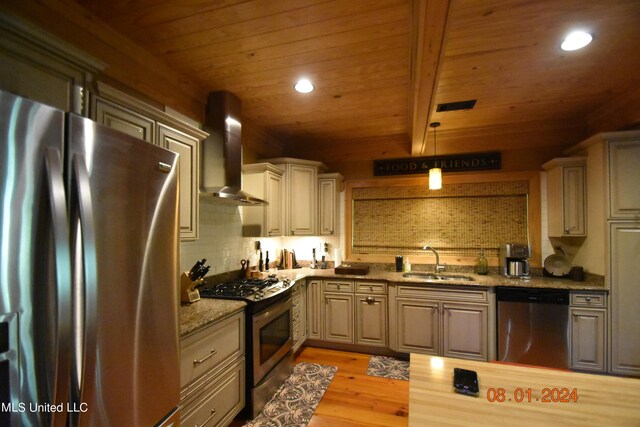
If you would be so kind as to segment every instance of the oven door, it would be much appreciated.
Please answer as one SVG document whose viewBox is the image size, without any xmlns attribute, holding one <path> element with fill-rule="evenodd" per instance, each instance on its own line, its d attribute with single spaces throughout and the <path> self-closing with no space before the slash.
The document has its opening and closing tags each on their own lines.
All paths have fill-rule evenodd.
<svg viewBox="0 0 640 427">
<path fill-rule="evenodd" d="M 290 296 L 287 299 L 270 306 L 255 314 L 252 319 L 253 327 L 252 342 L 253 340 L 253 386 L 257 385 L 265 376 L 292 348 L 292 300 Z"/>
</svg>

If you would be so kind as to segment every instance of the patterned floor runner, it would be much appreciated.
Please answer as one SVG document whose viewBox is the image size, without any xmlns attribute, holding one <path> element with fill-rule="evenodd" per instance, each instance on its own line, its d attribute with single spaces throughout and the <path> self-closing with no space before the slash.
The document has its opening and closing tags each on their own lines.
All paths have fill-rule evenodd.
<svg viewBox="0 0 640 427">
<path fill-rule="evenodd" d="M 338 368 L 313 363 L 299 362 L 294 368 L 293 372 L 265 406 L 260 414 L 244 427 L 298 426 L 306 426 L 332 380 Z"/>
<path fill-rule="evenodd" d="M 392 357 L 371 355 L 369 361 L 367 375 L 394 379 L 409 380 L 409 361 L 400 360 Z"/>
</svg>

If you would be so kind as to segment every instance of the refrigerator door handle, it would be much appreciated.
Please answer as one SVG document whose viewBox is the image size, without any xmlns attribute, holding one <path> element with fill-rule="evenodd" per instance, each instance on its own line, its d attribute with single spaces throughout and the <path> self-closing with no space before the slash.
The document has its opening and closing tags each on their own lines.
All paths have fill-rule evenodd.
<svg viewBox="0 0 640 427">
<path fill-rule="evenodd" d="M 70 358 L 71 302 L 70 252 L 65 189 L 63 179 L 63 169 L 60 150 L 48 146 L 45 152 L 44 160 L 46 172 L 54 249 L 53 253 L 56 272 L 54 276 L 57 320 L 56 336 L 55 341 L 56 366 L 54 372 L 47 372 L 47 375 L 54 375 L 58 380 L 51 378 L 50 383 L 56 388 L 52 392 L 51 403 L 66 405 L 69 391 Z M 66 413 L 51 412 L 51 425 L 58 426 L 66 426 Z"/>
<path fill-rule="evenodd" d="M 85 155 L 78 153 L 74 153 L 71 168 L 71 201 L 70 205 L 72 257 L 73 261 L 73 294 L 74 298 L 73 321 L 74 346 L 75 353 L 72 359 L 72 403 L 77 407 L 83 407 L 89 404 L 86 400 L 94 400 L 93 394 L 100 391 L 93 390 L 96 356 L 97 306 L 97 259 L 95 237 L 94 215 L 88 170 Z M 74 418 L 79 414 L 73 413 Z"/>
</svg>

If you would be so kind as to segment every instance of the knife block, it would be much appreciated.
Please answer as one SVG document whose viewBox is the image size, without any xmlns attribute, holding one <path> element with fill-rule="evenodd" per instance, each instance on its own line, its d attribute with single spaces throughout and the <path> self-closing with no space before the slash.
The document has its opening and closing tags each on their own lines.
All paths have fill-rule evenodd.
<svg viewBox="0 0 640 427">
<path fill-rule="evenodd" d="M 188 272 L 183 272 L 181 275 L 181 302 L 186 303 L 192 303 L 200 300 L 200 295 L 198 289 L 195 288 L 200 285 L 204 282 L 203 278 L 193 281 L 188 277 Z"/>
</svg>

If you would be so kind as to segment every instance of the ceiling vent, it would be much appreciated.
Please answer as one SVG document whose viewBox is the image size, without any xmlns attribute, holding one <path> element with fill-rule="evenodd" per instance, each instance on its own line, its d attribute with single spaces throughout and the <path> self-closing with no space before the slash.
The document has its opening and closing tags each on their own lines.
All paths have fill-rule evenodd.
<svg viewBox="0 0 640 427">
<path fill-rule="evenodd" d="M 466 110 L 471 109 L 474 107 L 477 100 L 473 99 L 474 100 L 469 100 L 453 102 L 445 103 L 438 104 L 437 107 L 436 112 L 445 112 L 461 110 Z"/>
</svg>

